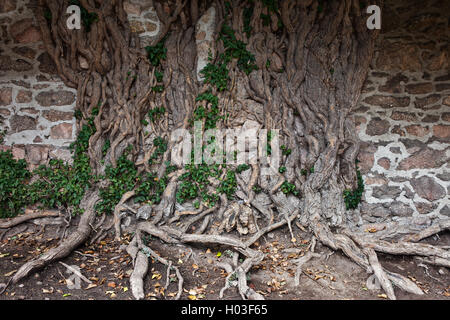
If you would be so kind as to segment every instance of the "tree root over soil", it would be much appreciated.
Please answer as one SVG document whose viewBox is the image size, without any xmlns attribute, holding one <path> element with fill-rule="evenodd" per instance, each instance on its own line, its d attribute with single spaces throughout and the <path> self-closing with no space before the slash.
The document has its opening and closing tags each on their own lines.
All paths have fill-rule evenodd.
<svg viewBox="0 0 450 320">
<path fill-rule="evenodd" d="M 195 234 L 187 233 L 184 227 L 177 228 L 173 226 L 163 225 L 157 226 L 152 221 L 138 223 L 134 237 L 128 245 L 126 250 L 133 260 L 134 270 L 130 278 L 130 285 L 133 295 L 137 299 L 145 299 L 144 282 L 149 266 L 149 257 L 153 259 L 167 267 L 167 278 L 165 289 L 170 285 L 169 277 L 171 270 L 175 272 L 178 282 L 178 289 L 175 299 L 179 299 L 182 293 L 183 285 L 183 278 L 179 269 L 169 260 L 162 257 L 152 250 L 143 240 L 145 235 L 149 235 L 171 245 L 201 244 L 206 245 L 220 245 L 225 246 L 238 253 L 232 263 L 217 263 L 218 267 L 223 268 L 228 273 L 224 286 L 220 292 L 220 298 L 229 287 L 237 286 L 242 299 L 259 300 L 265 298 L 247 285 L 247 274 L 252 267 L 260 263 L 264 257 L 263 253 L 250 247 L 267 233 L 291 223 L 300 216 L 298 209 L 286 218 L 270 224 L 251 235 L 245 240 L 230 235 L 210 234 Z M 389 299 L 395 299 L 394 286 L 413 294 L 422 295 L 423 291 L 412 281 L 401 275 L 387 270 L 379 263 L 376 252 L 398 255 L 412 255 L 422 257 L 424 262 L 440 266 L 449 267 L 450 257 L 450 251 L 432 245 L 405 241 L 401 241 L 394 243 L 383 240 L 375 239 L 373 236 L 343 228 L 339 233 L 333 232 L 323 223 L 317 223 L 309 226 L 313 236 L 309 249 L 305 254 L 295 261 L 297 268 L 294 284 L 298 287 L 303 265 L 311 259 L 321 257 L 315 250 L 316 239 L 333 250 L 340 250 L 369 273 L 374 275 L 370 278 L 385 291 Z M 6 285 L 2 284 L 0 291 L 4 291 L 8 285 L 17 283 L 33 272 L 51 263 L 67 256 L 91 236 L 95 217 L 94 205 L 99 199 L 98 194 L 93 194 L 82 204 L 86 210 L 76 231 L 66 239 L 57 247 L 50 250 L 42 256 L 23 265 L 15 274 Z M 449 221 L 440 221 L 438 226 L 432 226 L 420 232 L 402 238 L 407 239 L 416 239 L 425 233 L 429 236 L 433 235 L 432 230 L 438 233 L 447 225 Z M 240 254 L 245 258 L 241 264 L 236 261 Z M 35 214 L 36 218 L 44 215 Z M 10 222 L 10 226 L 18 224 Z M 203 220 L 208 217 L 203 215 Z"/>
</svg>

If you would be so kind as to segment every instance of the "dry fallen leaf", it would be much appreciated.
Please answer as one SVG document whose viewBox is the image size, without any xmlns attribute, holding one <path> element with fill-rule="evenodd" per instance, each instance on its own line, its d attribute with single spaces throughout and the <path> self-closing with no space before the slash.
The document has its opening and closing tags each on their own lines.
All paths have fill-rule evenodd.
<svg viewBox="0 0 450 320">
<path fill-rule="evenodd" d="M 109 282 L 107 285 L 108 287 L 115 288 L 116 286 L 115 282 Z"/>
<path fill-rule="evenodd" d="M 379 299 L 380 298 L 387 299 L 388 298 L 386 294 L 378 294 Z"/>
<path fill-rule="evenodd" d="M 12 276 L 17 270 L 14 270 L 5 274 L 3 275 L 6 277 Z"/>
<path fill-rule="evenodd" d="M 97 287 L 97 284 L 92 283 L 88 285 L 85 289 L 86 290 L 88 290 L 92 288 Z"/>
</svg>

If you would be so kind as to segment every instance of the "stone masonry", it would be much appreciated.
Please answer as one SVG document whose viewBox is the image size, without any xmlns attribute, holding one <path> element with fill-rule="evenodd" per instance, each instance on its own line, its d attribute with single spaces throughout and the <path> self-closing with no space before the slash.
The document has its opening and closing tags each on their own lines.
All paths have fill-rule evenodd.
<svg viewBox="0 0 450 320">
<path fill-rule="evenodd" d="M 30 0 L 1 0 L 0 7 L 0 131 L 6 131 L 1 150 L 11 149 L 16 158 L 25 158 L 34 167 L 39 164 L 45 163 L 51 158 L 57 158 L 70 161 L 71 156 L 68 146 L 76 139 L 76 121 L 74 117 L 74 109 L 76 105 L 76 89 L 66 87 L 57 75 L 56 67 L 44 49 L 39 29 L 33 15 Z M 160 25 L 151 0 L 133 0 L 124 2 L 124 9 L 128 15 L 132 31 L 138 33 L 142 40 L 144 46 L 159 33 Z M 80 66 L 87 62 L 80 60 Z"/>
<path fill-rule="evenodd" d="M 34 19 L 29 1 L 17 0 L 1 0 L 0 8 L 0 129 L 6 132 L 2 150 L 11 148 L 16 158 L 25 158 L 33 165 L 39 164 L 52 157 L 70 160 L 70 154 L 67 148 L 76 136 L 76 127 L 73 112 L 75 106 L 76 90 L 66 87 L 56 74 L 56 68 L 48 55 L 44 50 L 39 29 Z"/>
<path fill-rule="evenodd" d="M 357 108 L 354 113 L 355 121 L 362 146 L 359 156 L 359 165 L 364 177 L 366 188 L 364 202 L 360 208 L 364 222 L 382 222 L 388 219 L 400 220 L 407 217 L 416 224 L 427 225 L 438 217 L 445 218 L 450 216 L 450 100 L 450 36 L 449 21 L 450 3 L 446 1 L 387 1 L 383 13 L 382 35 L 379 39 L 375 56 Z M 416 8 L 422 8 L 419 13 Z"/>
</svg>

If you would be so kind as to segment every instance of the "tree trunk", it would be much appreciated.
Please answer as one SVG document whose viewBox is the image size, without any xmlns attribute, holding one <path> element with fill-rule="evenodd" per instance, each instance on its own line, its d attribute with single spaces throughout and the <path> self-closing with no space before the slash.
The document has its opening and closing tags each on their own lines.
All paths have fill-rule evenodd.
<svg viewBox="0 0 450 320">
<path fill-rule="evenodd" d="M 350 114 L 357 102 L 371 60 L 378 31 L 367 29 L 365 8 L 353 0 L 331 1 L 236 1 L 153 1 L 162 25 L 154 46 L 163 43 L 167 51 L 155 61 L 150 62 L 135 33 L 131 33 L 122 1 L 80 0 L 81 6 L 98 17 L 88 30 L 85 25 L 81 30 L 67 30 L 64 15 L 68 2 L 63 0 L 39 0 L 36 15 L 41 28 L 46 49 L 56 64 L 59 74 L 66 84 L 77 89 L 77 111 L 80 115 L 78 127 L 81 132 L 84 124 L 92 128 L 87 150 L 93 174 L 104 174 L 108 166 L 116 167 L 118 160 L 130 144 L 133 149 L 127 155 L 135 164 L 141 174 L 154 172 L 158 180 L 167 179 L 160 199 L 152 204 L 154 215 L 151 220 L 138 225 L 136 235 L 128 250 L 137 264 L 133 288 L 136 298 L 144 298 L 139 278 L 145 275 L 147 266 L 138 262 L 153 254 L 141 238 L 142 233 L 150 234 L 168 243 L 215 243 L 230 246 L 247 259 L 234 269 L 239 280 L 236 284 L 244 298 L 262 298 L 246 285 L 245 273 L 262 259 L 262 254 L 249 247 L 265 233 L 287 224 L 292 233 L 292 224 L 297 221 L 312 232 L 315 238 L 334 250 L 339 249 L 364 268 L 375 275 L 391 298 L 395 298 L 389 279 L 400 287 L 417 293 L 420 289 L 403 277 L 383 270 L 369 245 L 351 233 L 352 213 L 346 207 L 343 192 L 358 188 L 357 170 L 355 162 L 359 144 Z M 192 130 L 192 119 L 201 119 L 206 126 L 228 129 L 240 126 L 247 120 L 254 120 L 264 129 L 280 129 L 279 140 L 283 148 L 279 174 L 262 179 L 263 163 L 252 164 L 250 174 L 245 177 L 235 166 L 221 166 L 225 173 L 209 180 L 210 185 L 204 188 L 194 186 L 200 207 L 193 211 L 180 212 L 175 210 L 175 202 L 181 199 L 192 203 L 193 198 L 184 199 L 182 192 L 192 176 L 185 176 L 192 168 L 179 166 L 175 172 L 166 173 L 172 149 L 179 147 L 180 141 L 170 141 L 170 133 L 180 128 Z M 202 72 L 205 81 L 198 81 L 196 34 L 197 22 L 212 5 L 216 14 L 215 45 L 209 63 Z M 169 144 L 159 162 L 152 161 L 156 146 L 149 146 L 142 124 L 148 112 L 160 109 L 160 118 L 152 119 L 150 136 L 163 138 Z M 120 237 L 120 213 L 126 202 L 138 194 L 137 185 L 125 191 L 113 210 L 115 214 L 116 235 Z M 230 173 L 237 181 L 230 195 L 222 187 Z M 109 182 L 93 182 L 93 190 L 102 190 Z M 403 254 L 416 254 L 420 251 L 418 245 L 404 250 Z M 88 69 L 83 69 L 78 62 L 80 56 L 88 62 Z M 436 251 L 432 257 L 446 259 L 446 253 Z M 389 250 L 387 244 L 379 244 L 377 252 Z M 171 269 L 171 262 L 156 258 Z M 111 147 L 105 152 L 103 147 L 108 140 Z M 203 106 L 207 114 L 200 114 L 199 104 Z M 13 280 L 18 281 L 27 274 L 22 273 Z"/>
</svg>

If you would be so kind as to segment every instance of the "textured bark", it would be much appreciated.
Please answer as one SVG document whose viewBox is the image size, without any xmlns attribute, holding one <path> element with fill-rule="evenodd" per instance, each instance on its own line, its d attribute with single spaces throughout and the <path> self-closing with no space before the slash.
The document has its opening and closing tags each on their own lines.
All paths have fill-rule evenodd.
<svg viewBox="0 0 450 320">
<path fill-rule="evenodd" d="M 235 60 L 229 63 L 229 90 L 219 92 L 213 88 L 212 92 L 218 96 L 220 112 L 230 116 L 218 123 L 219 130 L 241 126 L 248 118 L 256 121 L 265 129 L 280 129 L 280 144 L 292 149 L 292 154 L 282 156 L 287 172 L 264 179 L 260 176 L 261 164 L 252 164 L 250 179 L 246 185 L 238 174 L 239 191 L 235 194 L 244 203 L 221 196 L 218 204 L 211 208 L 201 208 L 195 211 L 175 212 L 175 195 L 182 168 L 172 174 L 160 204 L 153 206 L 154 215 L 152 220 L 137 225 L 136 235 L 127 250 L 135 260 L 135 271 L 132 277 L 132 290 L 137 300 L 144 297 L 143 280 L 148 268 L 147 256 L 152 256 L 152 250 L 140 239 L 143 233 L 149 234 L 171 244 L 218 244 L 230 247 L 246 258 L 241 265 L 234 264 L 235 284 L 243 298 L 260 299 L 259 295 L 247 286 L 245 274 L 264 257 L 262 253 L 249 247 L 266 233 L 286 225 L 291 233 L 293 223 L 311 231 L 315 239 L 335 250 L 340 250 L 370 273 L 374 273 L 390 298 L 396 299 L 390 281 L 402 288 L 420 294 L 421 290 L 406 278 L 382 269 L 374 251 L 420 255 L 439 265 L 448 265 L 448 252 L 429 246 L 407 243 L 395 244 L 350 233 L 351 221 L 342 196 L 344 190 L 357 187 L 355 161 L 359 146 L 350 112 L 357 102 L 372 56 L 377 31 L 368 30 L 366 24 L 367 16 L 357 0 L 332 1 L 275 1 L 278 10 L 272 11 L 261 1 L 231 1 L 228 8 L 225 1 L 153 1 L 163 27 L 156 42 L 166 37 L 167 58 L 162 62 L 164 87 L 163 93 L 154 93 L 151 88 L 156 84 L 155 70 L 149 62 L 137 36 L 130 32 L 122 1 L 81 0 L 82 7 L 99 15 L 91 30 L 68 31 L 61 18 L 67 5 L 65 0 L 40 0 L 36 12 L 46 49 L 55 62 L 59 74 L 66 84 L 78 89 L 77 108 L 87 120 L 96 106 L 100 110 L 93 120 L 97 131 L 89 140 L 89 156 L 94 173 L 103 173 L 106 165 L 114 165 L 127 145 L 133 145 L 132 157 L 135 162 L 140 154 L 144 160 L 136 163 L 142 171 L 156 171 L 160 179 L 164 174 L 166 161 L 170 161 L 170 152 L 178 142 L 170 142 L 161 165 L 151 166 L 148 162 L 153 151 L 145 146 L 141 122 L 150 107 L 163 106 L 167 112 L 153 127 L 155 134 L 169 140 L 171 132 L 178 128 L 187 128 L 197 103 L 195 98 L 212 87 L 197 80 L 196 68 L 197 58 L 195 35 L 197 22 L 212 4 L 217 12 L 216 34 L 217 46 L 212 55 L 216 60 L 225 49 L 218 36 L 224 21 L 233 28 L 237 39 L 247 43 L 247 50 L 254 55 L 257 69 L 247 74 L 241 70 Z M 25 265 L 14 278 L 14 283 L 36 268 L 66 255 L 89 236 L 92 213 L 86 212 L 77 232 L 64 245 L 51 251 L 42 259 Z M 131 191 L 124 194 L 114 211 L 116 237 L 120 239 L 120 213 L 135 193 Z M 284 181 L 295 184 L 301 196 L 285 195 L 280 189 Z M 252 188 L 256 185 L 261 186 L 265 197 L 271 204 L 263 204 Z M 449 226 L 444 225 L 411 238 L 417 241 Z M 112 142 L 102 165 L 102 146 L 107 139 Z M 80 69 L 77 60 L 80 55 L 88 61 L 89 70 Z M 250 6 L 253 10 L 251 21 L 244 21 L 243 11 Z M 49 24 L 44 17 L 45 7 L 51 10 L 53 20 Z M 299 274 L 305 261 L 319 254 L 309 253 L 299 264 Z M 171 261 L 153 256 L 160 262 L 173 269 Z M 179 284 L 179 298 L 183 281 L 177 269 Z M 264 23 L 262 15 L 271 16 L 271 23 Z M 237 237 L 231 234 L 235 225 L 241 236 Z M 192 225 L 199 226 L 195 234 L 189 233 Z M 230 274 L 221 293 L 229 287 Z M 251 26 L 248 35 L 243 28 Z M 243 227 L 242 221 L 252 222 Z M 130 77 L 130 69 L 137 77 Z M 86 120 L 80 120 L 80 128 Z"/>
</svg>

